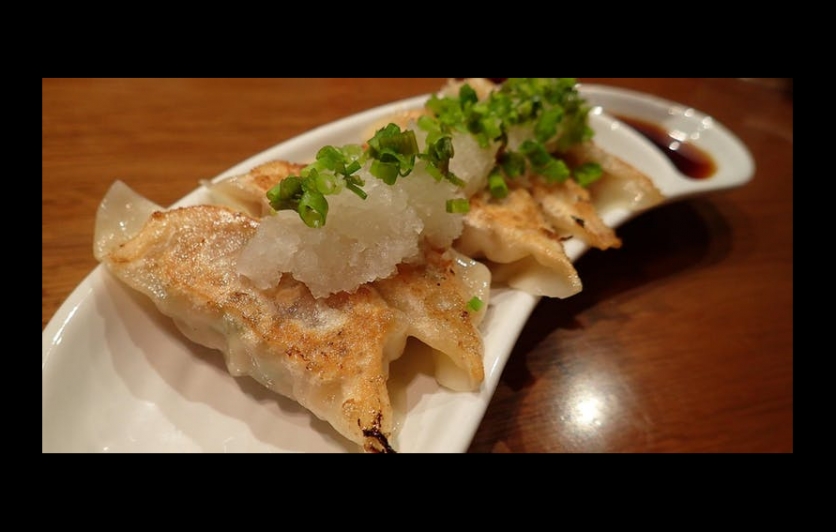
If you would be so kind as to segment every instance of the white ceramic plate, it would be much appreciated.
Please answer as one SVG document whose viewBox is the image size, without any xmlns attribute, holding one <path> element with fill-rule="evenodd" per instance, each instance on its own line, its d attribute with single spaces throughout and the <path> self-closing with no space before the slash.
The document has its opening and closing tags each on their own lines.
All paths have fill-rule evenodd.
<svg viewBox="0 0 836 532">
<path fill-rule="evenodd" d="M 356 447 L 295 403 L 266 390 L 249 378 L 233 378 L 227 373 L 220 353 L 196 345 L 183 338 L 168 318 L 159 314 L 150 302 L 119 283 L 99 265 L 69 296 L 43 331 L 42 380 L 42 452 L 358 452 Z M 599 145 L 647 173 L 670 200 L 742 185 L 752 178 L 755 166 L 745 146 L 723 126 L 697 110 L 653 97 L 608 86 L 581 86 L 582 94 L 597 107 L 589 117 Z M 390 389 L 399 429 L 393 445 L 401 452 L 466 452 L 482 418 L 515 342 L 539 299 L 514 290 L 495 290 L 482 328 L 485 342 L 485 381 L 479 393 L 450 392 L 437 386 L 430 368 L 408 354 L 393 363 Z M 428 96 L 421 96 L 376 108 L 319 128 L 260 153 L 218 176 L 215 181 L 246 172 L 255 165 L 274 159 L 309 161 L 322 145 L 356 143 L 368 125 L 400 109 L 421 107 Z M 711 179 L 695 180 L 680 176 L 666 157 L 639 134 L 610 117 L 605 111 L 651 120 L 687 133 L 689 140 L 715 157 L 719 170 Z M 601 214 L 605 222 L 615 228 L 635 215 L 627 211 L 611 210 Z M 209 202 L 207 192 L 201 187 L 175 204 L 184 205 Z M 569 241 L 566 250 L 572 260 L 577 260 L 587 249 L 575 240 Z"/>
</svg>

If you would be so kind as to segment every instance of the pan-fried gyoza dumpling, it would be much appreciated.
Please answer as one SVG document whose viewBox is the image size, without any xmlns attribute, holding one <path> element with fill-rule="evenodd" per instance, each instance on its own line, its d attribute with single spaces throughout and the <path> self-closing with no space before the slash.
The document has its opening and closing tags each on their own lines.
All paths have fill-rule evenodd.
<svg viewBox="0 0 836 532">
<path fill-rule="evenodd" d="M 664 201 L 664 196 L 649 177 L 625 161 L 616 156 L 609 153 L 590 140 L 570 147 L 563 155 L 571 165 L 576 166 L 589 162 L 596 162 L 602 166 L 603 176 L 589 186 L 590 196 L 597 211 L 617 206 L 632 212 L 637 212 L 656 206 Z"/>
<path fill-rule="evenodd" d="M 478 327 L 485 313 L 485 304 L 489 299 L 491 276 L 486 266 L 451 249 L 439 250 L 427 247 L 425 251 L 425 261 L 419 264 L 405 263 L 398 266 L 398 273 L 394 276 L 370 283 L 392 307 L 402 312 L 409 322 L 407 333 L 432 348 L 438 382 L 448 388 L 459 391 L 470 391 L 478 389 L 484 378 L 484 369 L 482 357 L 484 350 L 482 337 Z M 474 296 L 484 304 L 478 309 L 469 308 L 468 303 Z"/>
<path fill-rule="evenodd" d="M 162 313 L 172 318 L 182 333 L 194 342 L 223 351 L 228 369 L 233 376 L 249 375 L 268 388 L 294 400 L 330 424 L 345 437 L 369 452 L 392 452 L 393 413 L 387 388 L 390 361 L 402 355 L 407 335 L 407 323 L 400 311 L 389 305 L 373 287 L 363 286 L 351 294 L 338 294 L 325 298 L 315 299 L 304 285 L 287 276 L 274 288 L 258 289 L 245 277 L 237 274 L 236 264 L 242 248 L 255 235 L 259 220 L 222 206 L 204 205 L 157 211 L 151 203 L 138 197 L 120 181 L 116 183 L 103 201 L 96 227 L 95 256 L 121 281 L 150 298 Z M 140 215 L 120 214 L 121 207 Z M 143 224 L 141 216 L 153 210 Z"/>
<path fill-rule="evenodd" d="M 465 255 L 477 258 L 483 257 L 492 262 L 490 266 L 494 280 L 535 295 L 562 298 L 569 297 L 581 291 L 582 285 L 579 275 L 564 250 L 561 237 L 547 222 L 538 204 L 526 189 L 518 188 L 511 190 L 505 199 L 492 198 L 489 192 L 476 193 L 470 200 L 470 210 L 466 216 L 463 232 L 456 244 L 456 249 Z"/>
<path fill-rule="evenodd" d="M 389 305 L 403 313 L 408 324 L 407 335 L 418 339 L 431 348 L 435 360 L 437 381 L 444 386 L 461 392 L 478 389 L 484 379 L 483 356 L 484 348 L 479 326 L 484 316 L 490 297 L 491 273 L 485 265 L 453 250 L 423 245 L 420 260 L 413 260 L 398 265 L 396 274 L 369 283 Z M 223 203 L 234 203 L 248 209 L 253 216 L 260 216 L 270 212 L 269 204 L 262 202 L 268 190 L 287 176 L 300 170 L 300 166 L 283 161 L 272 161 L 255 167 L 245 174 L 232 177 L 209 186 L 211 193 Z M 475 296 L 482 304 L 479 308 L 468 308 L 468 304 Z"/>
<path fill-rule="evenodd" d="M 621 247 L 621 240 L 616 235 L 614 230 L 602 221 L 593 203 L 590 191 L 573 180 L 569 179 L 561 183 L 549 183 L 535 175 L 531 180 L 527 188 L 539 205 L 546 220 L 559 235 L 578 238 L 588 245 L 602 250 Z"/>
</svg>

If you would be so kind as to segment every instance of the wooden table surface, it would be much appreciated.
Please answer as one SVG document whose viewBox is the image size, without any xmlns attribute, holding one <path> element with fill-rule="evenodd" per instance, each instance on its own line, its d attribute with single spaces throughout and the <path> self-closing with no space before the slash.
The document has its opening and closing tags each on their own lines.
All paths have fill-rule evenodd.
<svg viewBox="0 0 836 532">
<path fill-rule="evenodd" d="M 792 83 L 734 79 L 578 79 L 635 89 L 687 104 L 713 116 L 741 138 L 755 158 L 754 179 L 744 187 L 667 205 L 645 213 L 619 228 L 622 249 L 588 253 L 576 263 L 585 289 L 567 300 L 542 300 L 519 338 L 471 446 L 470 452 L 793 453 L 793 116 Z M 169 205 L 194 190 L 200 180 L 216 176 L 251 155 L 313 128 L 378 105 L 436 90 L 445 79 L 43 79 L 43 223 L 42 322 L 44 328 L 71 292 L 97 265 L 91 251 L 96 208 L 111 183 L 119 178 L 158 204 Z"/>
</svg>

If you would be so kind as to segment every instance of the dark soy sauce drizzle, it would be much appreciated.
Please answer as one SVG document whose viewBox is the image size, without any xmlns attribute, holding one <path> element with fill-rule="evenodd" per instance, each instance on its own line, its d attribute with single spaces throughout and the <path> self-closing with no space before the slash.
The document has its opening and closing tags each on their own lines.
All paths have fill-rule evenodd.
<svg viewBox="0 0 836 532">
<path fill-rule="evenodd" d="M 669 132 L 659 125 L 634 118 L 620 115 L 614 115 L 616 119 L 630 126 L 660 149 L 683 175 L 695 179 L 705 179 L 710 177 L 717 171 L 717 165 L 710 155 L 691 143 L 679 141 L 672 137 Z"/>
</svg>

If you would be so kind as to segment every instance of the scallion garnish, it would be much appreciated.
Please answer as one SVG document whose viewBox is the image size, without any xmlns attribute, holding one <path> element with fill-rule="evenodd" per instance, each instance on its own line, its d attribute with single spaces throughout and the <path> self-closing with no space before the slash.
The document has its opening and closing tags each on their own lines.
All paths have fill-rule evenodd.
<svg viewBox="0 0 836 532">
<path fill-rule="evenodd" d="M 306 225 L 316 228 L 325 225 L 328 212 L 328 205 L 325 195 L 336 194 L 346 187 L 365 200 L 366 194 L 361 188 L 364 184 L 362 180 L 354 174 L 360 168 L 365 157 L 363 149 L 358 145 L 348 145 L 341 148 L 326 146 L 317 151 L 316 161 L 303 168 L 299 176 L 288 176 L 268 191 L 266 195 L 271 207 L 276 210 L 295 210 Z"/>
<path fill-rule="evenodd" d="M 526 169 L 526 160 L 524 156 L 518 152 L 507 151 L 500 154 L 498 160 L 501 170 L 510 178 L 515 178 L 524 174 Z"/>
<path fill-rule="evenodd" d="M 573 174 L 574 178 L 580 185 L 585 187 L 601 178 L 603 174 L 603 170 L 600 164 L 593 162 L 587 162 L 573 169 Z"/>
<path fill-rule="evenodd" d="M 590 108 L 577 92 L 575 78 L 509 78 L 495 91 L 491 92 L 485 100 L 477 101 L 473 89 L 466 84 L 462 86 L 457 97 L 432 97 L 425 107 L 433 112 L 441 127 L 449 130 L 469 131 L 484 148 L 491 142 L 500 142 L 498 165 L 506 179 L 512 179 L 525 173 L 527 167 L 551 183 L 560 183 L 571 177 L 577 179 L 579 184 L 586 186 L 594 179 L 587 169 L 572 172 L 565 162 L 552 154 L 562 152 L 571 145 L 590 139 L 594 131 L 586 124 Z M 507 135 L 510 127 L 531 124 L 533 138 L 526 140 L 515 152 L 507 148 Z M 508 189 L 493 172 L 488 179 L 488 186 L 494 197 L 504 197 Z"/>
<path fill-rule="evenodd" d="M 484 307 L 484 303 L 479 297 L 475 296 L 468 301 L 467 306 L 467 310 L 473 312 L 478 312 Z"/>
<path fill-rule="evenodd" d="M 490 173 L 488 177 L 488 187 L 492 197 L 499 199 L 505 198 L 508 194 L 509 191 L 507 183 L 499 167 L 495 167 Z"/>
<path fill-rule="evenodd" d="M 468 212 L 470 207 L 469 200 L 465 198 L 455 198 L 446 201 L 446 210 L 448 213 L 461 214 L 465 214 Z"/>
<path fill-rule="evenodd" d="M 446 180 L 460 187 L 466 184 L 448 168 L 454 153 L 452 140 L 454 132 L 470 133 L 483 148 L 499 141 L 497 165 L 488 176 L 488 188 L 493 197 L 502 198 L 508 195 L 508 180 L 521 176 L 529 169 L 552 183 L 561 183 L 570 177 L 586 187 L 599 178 L 602 172 L 599 165 L 588 163 L 572 169 L 554 153 L 561 153 L 572 145 L 592 138 L 593 131 L 586 122 L 590 108 L 578 93 L 575 78 L 509 78 L 484 100 L 479 100 L 476 91 L 466 83 L 461 86 L 457 96 L 443 97 L 433 94 L 424 105 L 431 114 L 421 116 L 416 123 L 427 135 L 424 150 L 419 148 L 414 131 L 402 130 L 393 122 L 378 130 L 368 142 L 365 151 L 360 145 L 326 146 L 317 152 L 316 161 L 305 167 L 298 176 L 288 176 L 266 194 L 274 210 L 295 210 L 309 227 L 321 227 L 327 220 L 328 204 L 325 196 L 340 193 L 345 187 L 365 200 L 364 181 L 355 174 L 368 162 L 370 174 L 390 185 L 413 172 L 417 158 L 424 162 L 427 173 L 438 181 Z M 531 125 L 533 137 L 523 142 L 516 151 L 508 149 L 509 127 Z M 447 202 L 448 213 L 465 213 L 469 207 L 467 199 L 452 199 Z"/>
<path fill-rule="evenodd" d="M 520 147 L 520 151 L 528 160 L 534 172 L 542 176 L 549 182 L 562 182 L 570 176 L 570 170 L 563 160 L 555 158 L 546 150 L 545 146 L 541 143 L 530 140 L 525 140 Z"/>
<path fill-rule="evenodd" d="M 395 124 L 391 123 L 376 132 L 374 136 L 368 142 L 367 156 L 373 160 L 369 172 L 389 185 L 394 185 L 398 177 L 403 177 L 411 173 L 414 167 L 415 158 L 419 151 L 414 131 L 408 130 L 403 131 Z"/>
</svg>

